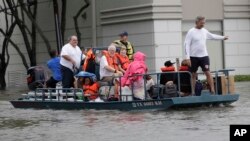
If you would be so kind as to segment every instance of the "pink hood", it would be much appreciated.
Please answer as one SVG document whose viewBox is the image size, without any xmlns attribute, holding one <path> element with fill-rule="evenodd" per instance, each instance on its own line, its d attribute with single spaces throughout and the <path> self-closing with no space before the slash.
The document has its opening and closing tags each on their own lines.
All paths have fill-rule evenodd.
<svg viewBox="0 0 250 141">
<path fill-rule="evenodd" d="M 146 55 L 144 53 L 140 52 L 137 52 L 133 55 L 134 61 L 129 64 L 128 68 L 125 73 L 123 77 L 121 79 L 121 85 L 124 86 L 126 85 L 129 86 L 131 85 L 131 82 L 137 81 L 142 79 L 143 77 L 144 76 L 140 76 L 130 77 L 133 76 L 135 74 L 145 74 L 147 71 L 147 67 L 145 63 Z"/>
</svg>

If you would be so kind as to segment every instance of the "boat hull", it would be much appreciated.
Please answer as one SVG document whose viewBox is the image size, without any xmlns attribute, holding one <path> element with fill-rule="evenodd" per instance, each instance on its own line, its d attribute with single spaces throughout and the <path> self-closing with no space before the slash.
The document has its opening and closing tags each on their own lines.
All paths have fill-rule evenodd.
<svg viewBox="0 0 250 141">
<path fill-rule="evenodd" d="M 161 110 L 168 109 L 172 107 L 189 107 L 207 105 L 229 104 L 238 100 L 240 95 L 236 94 L 230 95 L 231 94 L 225 95 L 218 95 L 202 94 L 201 96 L 197 96 L 177 97 L 164 99 L 150 100 L 132 101 L 128 101 L 122 102 L 124 101 L 104 102 L 80 102 L 74 101 L 76 102 L 66 101 L 42 101 L 20 100 L 14 100 L 10 101 L 12 105 L 16 108 L 25 108 L 46 109 L 55 109 L 76 110 L 88 109 L 105 110 L 137 110 L 152 109 Z"/>
</svg>

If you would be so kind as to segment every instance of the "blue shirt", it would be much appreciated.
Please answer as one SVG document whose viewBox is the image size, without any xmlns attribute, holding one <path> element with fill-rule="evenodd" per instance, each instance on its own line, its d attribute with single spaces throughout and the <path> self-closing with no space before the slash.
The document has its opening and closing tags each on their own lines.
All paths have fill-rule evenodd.
<svg viewBox="0 0 250 141">
<path fill-rule="evenodd" d="M 53 75 L 53 78 L 58 81 L 61 81 L 62 79 L 61 71 L 60 66 L 60 58 L 59 57 L 55 57 L 51 59 L 47 62 L 47 64 L 48 68 L 52 71 Z"/>
</svg>

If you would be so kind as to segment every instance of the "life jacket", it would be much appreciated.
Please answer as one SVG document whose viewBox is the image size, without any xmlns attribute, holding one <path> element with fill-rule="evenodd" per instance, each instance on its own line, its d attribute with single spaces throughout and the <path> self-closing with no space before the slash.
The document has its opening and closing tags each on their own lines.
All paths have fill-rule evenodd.
<svg viewBox="0 0 250 141">
<path fill-rule="evenodd" d="M 108 51 L 104 50 L 103 53 L 103 54 L 106 58 L 109 65 L 110 66 L 116 70 L 118 70 L 118 64 L 117 55 L 114 55 L 112 58 L 109 54 Z"/>
<path fill-rule="evenodd" d="M 83 67 L 82 65 L 82 70 L 85 71 L 87 71 L 88 73 L 89 63 L 90 61 L 94 61 L 95 60 L 95 56 L 93 52 L 92 48 L 88 50 L 86 56 L 84 63 Z"/>
<path fill-rule="evenodd" d="M 98 83 L 94 82 L 96 83 L 94 83 L 91 85 L 83 85 L 83 90 L 84 94 L 90 94 L 89 99 L 92 100 L 96 99 L 98 97 L 98 93 L 99 87 L 100 87 Z"/>
<path fill-rule="evenodd" d="M 170 72 L 175 71 L 175 67 L 171 66 L 167 67 L 162 67 L 161 70 L 163 72 Z"/>
<path fill-rule="evenodd" d="M 179 71 L 188 71 L 188 66 L 180 66 Z"/>
<path fill-rule="evenodd" d="M 129 58 L 127 56 L 123 56 L 119 54 L 116 55 L 120 62 L 121 66 L 123 70 L 127 70 L 128 66 L 130 62 Z"/>
<path fill-rule="evenodd" d="M 161 73 L 160 80 L 160 84 L 166 85 L 165 84 L 169 81 L 174 81 L 175 79 L 175 74 L 173 73 L 163 73 L 162 75 Z M 173 66 L 171 66 L 167 67 L 165 66 L 161 68 L 161 71 L 164 72 L 174 72 L 175 71 L 175 67 Z"/>
<path fill-rule="evenodd" d="M 112 43 L 114 43 L 120 47 L 125 46 L 123 47 L 127 47 L 126 48 L 127 53 L 126 53 L 129 59 L 129 60 L 133 60 L 134 49 L 133 48 L 132 44 L 128 41 L 127 40 L 127 44 L 126 46 L 123 42 L 122 44 L 122 41 L 118 40 L 116 40 Z"/>
</svg>

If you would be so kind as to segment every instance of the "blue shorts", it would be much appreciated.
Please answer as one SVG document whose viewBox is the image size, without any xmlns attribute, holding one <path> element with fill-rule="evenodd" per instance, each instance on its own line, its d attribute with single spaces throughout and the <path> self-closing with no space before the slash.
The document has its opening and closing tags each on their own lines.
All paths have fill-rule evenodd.
<svg viewBox="0 0 250 141">
<path fill-rule="evenodd" d="M 203 73 L 204 71 L 208 71 L 210 70 L 209 66 L 210 68 L 210 64 L 209 57 L 207 56 L 203 57 L 190 57 L 191 65 L 190 69 L 189 67 L 191 73 L 192 72 L 197 72 L 199 66 L 200 68 L 201 66 Z"/>
</svg>

